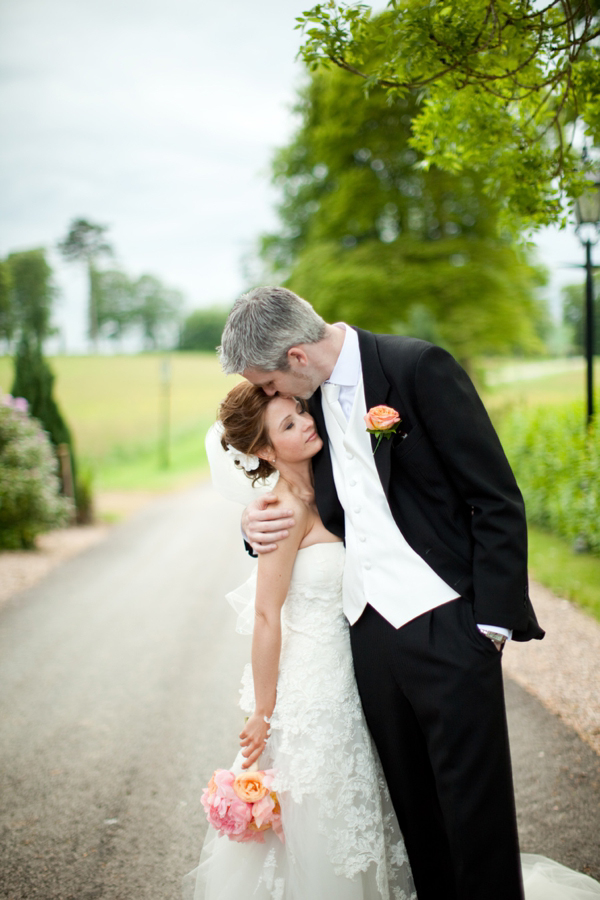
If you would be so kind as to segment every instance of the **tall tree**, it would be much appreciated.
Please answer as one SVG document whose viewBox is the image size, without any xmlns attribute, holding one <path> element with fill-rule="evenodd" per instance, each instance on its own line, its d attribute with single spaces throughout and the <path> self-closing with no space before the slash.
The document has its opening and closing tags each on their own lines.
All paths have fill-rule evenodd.
<svg viewBox="0 0 600 900">
<path fill-rule="evenodd" d="M 52 328 L 50 324 L 52 307 L 57 292 L 52 281 L 52 270 L 47 261 L 44 249 L 38 248 L 33 250 L 11 253 L 7 259 L 10 276 L 14 322 L 21 334 L 25 334 L 40 347 Z"/>
<path fill-rule="evenodd" d="M 368 91 L 379 86 L 391 99 L 417 93 L 420 105 L 413 122 L 411 145 L 423 155 L 425 161 L 453 173 L 474 170 L 482 173 L 482 189 L 504 208 L 505 218 L 536 225 L 566 221 L 562 199 L 578 197 L 583 187 L 585 170 L 571 142 L 577 130 L 586 133 L 591 141 L 600 144 L 600 5 L 597 0 L 550 0 L 541 4 L 533 0 L 456 0 L 389 0 L 385 11 L 374 16 L 369 5 L 328 0 L 298 17 L 298 27 L 306 32 L 302 56 L 312 66 L 332 63 L 361 80 Z"/>
<path fill-rule="evenodd" d="M 177 321 L 183 302 L 182 292 L 167 287 L 157 278 L 151 275 L 144 274 L 134 284 L 135 306 L 135 315 L 142 327 L 145 344 L 147 349 L 156 349 L 160 344 L 164 327 Z"/>
<path fill-rule="evenodd" d="M 477 353 L 541 347 L 535 331 L 539 310 L 532 286 L 542 277 L 508 238 L 497 236 L 497 205 L 482 193 L 482 176 L 469 172 L 456 176 L 432 167 L 425 170 L 410 143 L 410 125 L 419 103 L 411 94 L 388 101 L 381 91 L 364 100 L 359 82 L 336 70 L 314 72 L 297 105 L 302 122 L 291 143 L 276 154 L 273 179 L 284 195 L 279 210 L 282 226 L 279 232 L 263 238 L 262 255 L 280 279 L 287 277 L 289 286 L 310 299 L 326 318 L 341 318 L 380 331 L 407 330 L 446 345 L 465 363 Z"/>
<path fill-rule="evenodd" d="M 585 284 L 564 286 L 562 293 L 563 303 L 563 323 L 572 329 L 573 339 L 573 349 L 578 353 L 585 354 L 586 329 L 585 308 Z M 600 355 L 600 275 L 595 275 L 593 280 L 594 286 L 594 354 Z"/>
<path fill-rule="evenodd" d="M 75 489 L 75 500 L 80 520 L 89 510 L 83 510 L 83 487 L 77 478 L 76 462 L 72 436 L 68 426 L 54 398 L 53 392 L 54 376 L 43 352 L 43 340 L 51 331 L 51 320 L 52 306 L 56 293 L 52 280 L 52 271 L 42 248 L 10 254 L 7 260 L 11 278 L 11 289 L 18 339 L 14 363 L 14 378 L 11 392 L 14 397 L 23 397 L 28 401 L 30 414 L 40 421 L 58 455 L 60 445 L 67 445 L 71 471 L 70 483 Z M 66 484 L 61 473 L 61 481 L 64 491 Z"/>
<path fill-rule="evenodd" d="M 128 328 L 134 323 L 136 316 L 136 297 L 135 284 L 125 272 L 118 270 L 102 270 L 92 269 L 93 292 L 96 298 L 96 304 L 98 327 L 110 338 L 114 340 L 120 339 Z"/>
<path fill-rule="evenodd" d="M 9 263 L 5 260 L 0 260 L 0 339 L 4 340 L 9 346 L 15 327 L 15 313 L 11 288 L 12 282 Z"/>
<path fill-rule="evenodd" d="M 87 267 L 89 289 L 88 308 L 89 322 L 88 326 L 89 336 L 95 348 L 97 344 L 99 327 L 98 312 L 97 282 L 94 277 L 98 261 L 101 257 L 112 256 L 113 252 L 111 245 L 105 240 L 105 234 L 109 227 L 93 223 L 82 218 L 72 220 L 67 236 L 58 243 L 58 248 L 65 258 L 70 261 L 83 261 Z"/>
</svg>

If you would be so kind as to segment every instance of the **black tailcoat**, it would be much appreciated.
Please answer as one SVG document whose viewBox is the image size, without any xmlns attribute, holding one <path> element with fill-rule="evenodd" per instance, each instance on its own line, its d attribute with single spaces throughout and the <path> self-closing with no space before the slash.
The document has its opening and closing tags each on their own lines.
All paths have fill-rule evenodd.
<svg viewBox="0 0 600 900">
<path fill-rule="evenodd" d="M 422 340 L 399 336 L 377 335 L 357 328 L 367 409 L 382 404 L 395 408 L 402 418 L 401 432 L 381 441 L 374 458 L 393 518 L 408 543 L 449 586 L 473 603 L 476 622 L 513 629 L 513 638 L 520 641 L 543 637 L 528 596 L 526 519 L 523 499 L 490 419 L 470 379 L 449 353 Z M 313 461 L 316 500 L 323 523 L 334 534 L 344 537 L 344 514 L 335 488 L 328 440 Z M 308 405 L 323 438 L 326 431 L 319 389 Z"/>
</svg>

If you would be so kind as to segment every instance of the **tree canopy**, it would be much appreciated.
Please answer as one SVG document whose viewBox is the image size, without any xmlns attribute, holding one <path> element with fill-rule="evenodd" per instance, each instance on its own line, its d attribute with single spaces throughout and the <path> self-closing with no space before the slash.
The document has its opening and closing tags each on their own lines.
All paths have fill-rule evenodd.
<svg viewBox="0 0 600 900">
<path fill-rule="evenodd" d="M 586 340 L 585 291 L 585 283 L 565 286 L 562 291 L 563 307 L 563 323 L 571 329 L 573 349 L 578 353 L 585 354 Z M 600 275 L 596 274 L 593 279 L 594 283 L 594 353 L 600 356 Z"/>
<path fill-rule="evenodd" d="M 173 325 L 178 320 L 183 302 L 182 294 L 178 291 L 168 287 L 157 277 L 145 273 L 136 279 L 119 269 L 100 270 L 93 267 L 91 284 L 95 300 L 99 333 L 118 341 L 131 327 L 140 326 L 146 349 L 154 349 L 163 342 L 165 326 Z"/>
<path fill-rule="evenodd" d="M 167 287 L 156 277 L 145 273 L 134 283 L 134 292 L 136 304 L 135 314 L 142 327 L 145 344 L 147 349 L 154 349 L 158 347 L 161 341 L 161 335 L 163 328 L 178 319 L 183 303 L 183 296 L 180 291 Z"/>
<path fill-rule="evenodd" d="M 278 211 L 283 225 L 278 233 L 263 237 L 261 254 L 278 278 L 307 299 L 330 321 L 342 318 L 354 324 L 380 331 L 405 331 L 444 344 L 465 362 L 478 353 L 540 347 L 537 331 L 542 316 L 532 288 L 542 277 L 508 238 L 497 236 L 497 205 L 483 193 L 481 175 L 468 171 L 457 176 L 434 167 L 424 170 L 410 141 L 410 126 L 419 103 L 411 93 L 387 100 L 381 91 L 363 99 L 361 85 L 339 70 L 318 70 L 301 93 L 297 108 L 302 121 L 291 143 L 277 153 L 273 166 L 274 180 L 284 195 Z"/>
<path fill-rule="evenodd" d="M 15 325 L 14 309 L 12 299 L 12 280 L 8 261 L 4 260 L 0 260 L 0 338 L 8 342 L 12 337 Z"/>
<path fill-rule="evenodd" d="M 70 224 L 68 233 L 63 240 L 58 242 L 57 247 L 67 261 L 84 262 L 87 268 L 89 289 L 88 304 L 88 332 L 93 345 L 97 342 L 100 324 L 99 320 L 98 299 L 96 292 L 97 284 L 95 277 L 98 261 L 102 257 L 109 257 L 113 255 L 112 247 L 105 237 L 108 227 L 94 223 L 82 218 L 76 218 Z"/>
<path fill-rule="evenodd" d="M 52 281 L 52 270 L 47 261 L 45 251 L 42 247 L 30 250 L 11 253 L 6 259 L 9 281 L 6 282 L 8 297 L 5 315 L 11 323 L 11 336 L 13 329 L 33 340 L 40 348 L 43 341 L 51 332 L 51 317 L 53 301 L 56 295 L 56 289 Z"/>
<path fill-rule="evenodd" d="M 378 16 L 364 3 L 348 4 L 331 0 L 318 4 L 297 19 L 306 37 L 300 55 L 312 68 L 334 64 L 362 81 L 367 91 L 382 90 L 391 101 L 413 94 L 418 106 L 412 124 L 411 147 L 422 155 L 422 166 L 435 165 L 453 174 L 469 170 L 481 173 L 481 189 L 500 206 L 505 223 L 533 226 L 566 221 L 563 200 L 576 198 L 584 189 L 586 164 L 572 144 L 576 133 L 584 131 L 589 143 L 600 143 L 600 20 L 598 0 L 547 0 L 543 3 L 528 0 L 391 0 Z"/>
<path fill-rule="evenodd" d="M 94 262 L 103 255 L 111 256 L 113 252 L 110 244 L 105 238 L 108 227 L 94 223 L 82 218 L 77 218 L 72 221 L 66 237 L 56 245 L 66 260 L 75 261 L 85 260 L 87 263 Z"/>
<path fill-rule="evenodd" d="M 181 331 L 178 349 L 183 350 L 196 350 L 214 352 L 221 341 L 221 336 L 230 310 L 222 307 L 214 306 L 209 308 L 195 310 L 186 316 Z"/>
</svg>

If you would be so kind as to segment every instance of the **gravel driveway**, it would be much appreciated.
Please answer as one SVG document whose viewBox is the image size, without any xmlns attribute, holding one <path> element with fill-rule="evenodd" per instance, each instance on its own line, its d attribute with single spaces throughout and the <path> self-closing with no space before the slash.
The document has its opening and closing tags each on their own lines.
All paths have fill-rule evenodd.
<svg viewBox="0 0 600 900">
<path fill-rule="evenodd" d="M 10 598 L 0 610 L 0 764 L 2 779 L 0 899 L 10 900 L 180 900 L 179 878 L 195 865 L 205 828 L 199 794 L 215 766 L 230 763 L 242 719 L 236 704 L 240 671 L 249 654 L 249 641 L 233 632 L 234 615 L 223 599 L 224 592 L 244 580 L 250 565 L 239 540 L 239 508 L 218 498 L 206 484 L 195 489 L 159 499 L 109 531 L 105 539 L 61 565 L 33 587 Z M 522 849 L 546 854 L 600 879 L 600 758 L 581 736 L 587 727 L 584 714 L 568 719 L 575 704 L 567 690 L 572 680 L 581 683 L 581 671 L 567 668 L 555 691 L 566 705 L 557 717 L 529 691 L 548 687 L 547 669 L 573 665 L 573 653 L 548 638 L 538 646 L 550 655 L 532 671 L 530 647 L 509 647 L 506 652 L 507 691 Z M 588 645 L 576 629 L 576 652 L 582 657 Z M 538 602 L 541 622 L 549 629 L 549 618 Z M 587 694 L 580 710 L 597 701 Z"/>
</svg>

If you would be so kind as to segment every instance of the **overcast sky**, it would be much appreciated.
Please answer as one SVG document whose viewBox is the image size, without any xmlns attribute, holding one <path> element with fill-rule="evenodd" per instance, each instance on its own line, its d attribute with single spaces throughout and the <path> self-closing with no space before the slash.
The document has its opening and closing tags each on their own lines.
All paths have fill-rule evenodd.
<svg viewBox="0 0 600 900">
<path fill-rule="evenodd" d="M 254 247 L 257 236 L 275 225 L 275 193 L 269 185 L 269 163 L 274 149 L 288 141 L 295 123 L 290 110 L 303 68 L 294 59 L 301 39 L 293 18 L 309 5 L 305 0 L 125 0 L 0 0 L 0 254 L 36 246 L 53 247 L 76 215 L 107 225 L 121 265 L 133 276 L 149 271 L 185 293 L 188 308 L 232 301 L 245 285 L 240 259 Z M 62 295 L 55 318 L 62 329 L 68 350 L 84 348 L 85 286 L 82 273 L 53 254 L 51 260 Z M 579 262 L 583 252 L 571 231 L 546 235 L 540 243 L 542 260 L 555 269 L 551 295 L 557 297 L 559 284 L 579 279 L 579 272 L 558 268 L 561 262 Z"/>
</svg>

